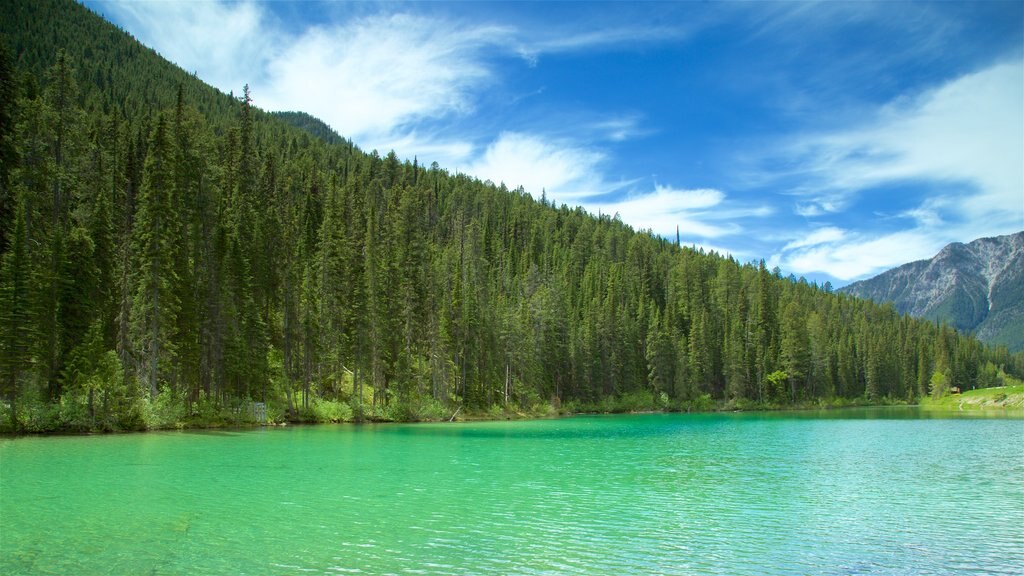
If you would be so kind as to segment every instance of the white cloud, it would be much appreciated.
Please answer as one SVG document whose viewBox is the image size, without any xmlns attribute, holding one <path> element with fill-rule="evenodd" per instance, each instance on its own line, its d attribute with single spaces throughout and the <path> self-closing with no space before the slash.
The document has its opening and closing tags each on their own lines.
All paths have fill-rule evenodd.
<svg viewBox="0 0 1024 576">
<path fill-rule="evenodd" d="M 584 127 L 593 133 L 595 138 L 605 139 L 612 142 L 622 142 L 648 133 L 648 131 L 640 128 L 640 118 L 636 115 L 629 115 L 601 120 Z"/>
<path fill-rule="evenodd" d="M 492 73 L 482 60 L 486 50 L 509 36 L 510 30 L 492 26 L 464 26 L 406 14 L 395 14 L 357 19 L 340 26 L 311 28 L 269 62 L 266 89 L 259 102 L 270 109 L 294 109 L 312 111 L 340 132 L 360 143 L 365 140 L 400 140 L 410 127 L 419 121 L 469 113 L 474 108 L 474 93 L 492 80 Z"/>
<path fill-rule="evenodd" d="M 395 151 L 405 158 L 416 156 L 425 164 L 435 161 L 452 170 L 459 170 L 514 187 L 520 184 L 538 195 L 543 187 L 568 202 L 580 197 L 606 193 L 624 184 L 606 184 L 597 171 L 604 154 L 564 139 L 513 132 L 501 133 L 479 153 L 480 133 L 432 133 L 429 128 L 438 122 L 471 117 L 484 90 L 499 81 L 489 57 L 498 54 L 566 52 L 613 44 L 650 42 L 675 35 L 670 29 L 603 28 L 599 31 L 526 29 L 476 22 L 460 22 L 414 14 L 382 12 L 288 33 L 265 5 L 253 2 L 213 2 L 114 2 L 103 6 L 118 14 L 143 41 L 222 90 L 239 92 L 244 84 L 250 84 L 255 105 L 268 110 L 298 110 L 311 113 L 366 150 Z M 558 127 L 605 141 L 619 142 L 640 134 L 637 115 L 612 115 L 598 122 L 577 117 L 575 127 Z"/>
<path fill-rule="evenodd" d="M 864 234 L 844 234 L 835 241 L 823 242 L 793 249 L 783 248 L 788 252 L 774 255 L 771 260 L 777 263 L 786 271 L 798 274 L 825 273 L 840 280 L 849 281 L 860 278 L 913 261 L 932 257 L 946 243 L 935 235 L 916 229 L 875 236 Z"/>
<path fill-rule="evenodd" d="M 793 210 L 797 215 L 809 218 L 817 217 L 840 212 L 840 208 L 835 203 L 826 200 L 818 199 L 818 200 L 807 202 L 798 202 Z"/>
<path fill-rule="evenodd" d="M 688 238 L 717 238 L 739 232 L 739 226 L 733 222 L 722 224 L 714 222 L 722 220 L 710 210 L 720 207 L 727 196 L 721 191 L 713 189 L 677 189 L 656 185 L 654 193 L 634 194 L 622 200 L 610 202 L 596 202 L 585 206 L 593 212 L 598 210 L 606 214 L 619 214 L 623 221 L 640 230 L 650 229 L 657 234 L 673 238 L 678 225 L 680 234 Z"/>
<path fill-rule="evenodd" d="M 825 227 L 813 231 L 801 238 L 792 241 L 786 244 L 782 250 L 785 251 L 795 250 L 801 248 L 816 246 L 826 243 L 832 243 L 840 240 L 845 237 L 845 232 L 841 229 L 834 227 Z"/>
<path fill-rule="evenodd" d="M 539 135 L 511 132 L 504 132 L 488 146 L 482 155 L 462 171 L 495 183 L 504 183 L 510 188 L 521 186 L 535 197 L 539 198 L 542 191 L 546 191 L 549 198 L 559 202 L 578 203 L 584 198 L 609 192 L 619 186 L 603 183 L 599 165 L 605 158 L 603 153 L 568 142 L 551 140 Z"/>
<path fill-rule="evenodd" d="M 517 54 L 532 65 L 536 65 L 540 54 L 574 52 L 616 45 L 629 44 L 637 45 L 645 43 L 677 39 L 684 37 L 689 31 L 679 26 L 611 26 L 603 24 L 592 30 L 563 30 L 545 31 L 544 37 L 522 39 L 516 49 Z M 525 31 L 526 35 L 531 31 Z"/>
<path fill-rule="evenodd" d="M 943 210 L 949 208 L 953 203 L 949 198 L 941 197 L 927 199 L 922 205 L 912 209 L 901 212 L 900 216 L 912 219 L 918 226 L 923 228 L 938 229 L 947 225 L 942 216 Z"/>
<path fill-rule="evenodd" d="M 897 100 L 884 108 L 866 126 L 822 135 L 799 135 L 787 151 L 788 159 L 804 166 L 795 173 L 805 181 L 797 191 L 810 197 L 809 201 L 798 205 L 798 213 L 814 216 L 847 208 L 864 190 L 889 185 L 920 182 L 960 187 L 961 192 L 945 206 L 947 211 L 974 221 L 975 237 L 990 233 L 993 226 L 1006 230 L 1020 227 L 1024 218 L 1024 68 L 1020 61 L 997 64 L 981 71 L 963 76 L 916 97 Z"/>
</svg>

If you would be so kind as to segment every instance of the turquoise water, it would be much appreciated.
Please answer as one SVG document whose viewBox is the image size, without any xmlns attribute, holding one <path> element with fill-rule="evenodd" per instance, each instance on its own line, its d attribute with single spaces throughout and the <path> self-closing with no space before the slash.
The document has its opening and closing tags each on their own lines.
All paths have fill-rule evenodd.
<svg viewBox="0 0 1024 576">
<path fill-rule="evenodd" d="M 608 416 L 520 422 L 302 427 L 228 432 L 176 432 L 112 436 L 8 439 L 0 441 L 0 574 L 336 574 L 1024 574 L 1024 419 L 916 419 L 914 409 L 820 413 Z"/>
</svg>

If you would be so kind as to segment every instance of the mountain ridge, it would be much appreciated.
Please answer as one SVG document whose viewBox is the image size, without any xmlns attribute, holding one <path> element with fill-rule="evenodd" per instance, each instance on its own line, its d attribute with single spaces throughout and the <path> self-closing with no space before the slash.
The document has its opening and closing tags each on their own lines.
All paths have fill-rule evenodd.
<svg viewBox="0 0 1024 576">
<path fill-rule="evenodd" d="M 837 291 L 882 303 L 890 301 L 898 312 L 926 319 L 945 322 L 963 332 L 972 333 L 981 340 L 991 345 L 1005 345 L 1012 351 L 1024 350 L 1024 239 L 1024 231 L 1008 235 L 980 238 L 968 243 L 954 242 L 942 248 L 933 258 L 911 262 L 884 272 L 872 278 L 853 283 Z"/>
</svg>

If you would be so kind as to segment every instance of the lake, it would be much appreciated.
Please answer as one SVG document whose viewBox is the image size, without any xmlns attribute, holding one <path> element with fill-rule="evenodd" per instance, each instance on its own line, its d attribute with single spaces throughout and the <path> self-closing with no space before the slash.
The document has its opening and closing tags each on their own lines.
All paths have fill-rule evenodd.
<svg viewBox="0 0 1024 576">
<path fill-rule="evenodd" d="M 914 408 L 819 412 L 603 416 L 512 422 L 316 426 L 219 432 L 175 432 L 83 437 L 0 439 L 0 574 L 691 574 L 1024 574 L 1024 419 L 926 418 Z"/>
</svg>

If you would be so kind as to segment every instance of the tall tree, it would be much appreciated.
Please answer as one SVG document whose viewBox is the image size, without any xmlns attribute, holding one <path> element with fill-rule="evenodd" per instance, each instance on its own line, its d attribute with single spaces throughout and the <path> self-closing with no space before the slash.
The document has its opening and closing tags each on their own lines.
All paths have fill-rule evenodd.
<svg viewBox="0 0 1024 576">
<path fill-rule="evenodd" d="M 154 398 L 161 384 L 169 383 L 173 372 L 176 350 L 174 337 L 179 307 L 177 285 L 178 279 L 174 256 L 181 228 L 175 195 L 174 149 L 170 124 L 166 114 L 160 114 L 151 137 L 135 219 L 133 238 L 135 264 L 131 318 L 132 345 L 137 363 L 135 372 Z"/>
<path fill-rule="evenodd" d="M 25 201 L 17 202 L 10 250 L 4 254 L 0 275 L 0 388 L 10 407 L 11 429 L 17 431 L 19 427 L 17 409 L 21 379 L 30 370 L 32 362 L 32 345 L 36 323 L 30 295 L 33 289 L 32 274 L 27 246 L 28 237 Z"/>
<path fill-rule="evenodd" d="M 78 91 L 73 68 L 65 52 L 60 50 L 54 65 L 48 71 L 48 82 L 39 111 L 42 119 L 43 136 L 48 142 L 49 170 L 44 178 L 49 189 L 47 230 L 45 234 L 48 265 L 41 275 L 41 351 L 49 398 L 54 401 L 61 396 L 61 373 L 66 354 L 71 347 L 65 331 L 63 304 L 69 304 L 62 298 L 68 294 L 64 289 L 74 281 L 67 276 L 68 241 L 72 201 L 79 183 L 76 163 L 79 158 L 82 121 L 82 114 L 78 104 Z"/>
<path fill-rule="evenodd" d="M 6 39 L 0 34 L 0 254 L 5 253 L 10 242 L 9 238 L 13 233 L 15 204 L 16 203 L 10 177 L 17 159 L 14 143 L 17 93 L 15 69 L 12 56 Z"/>
</svg>

